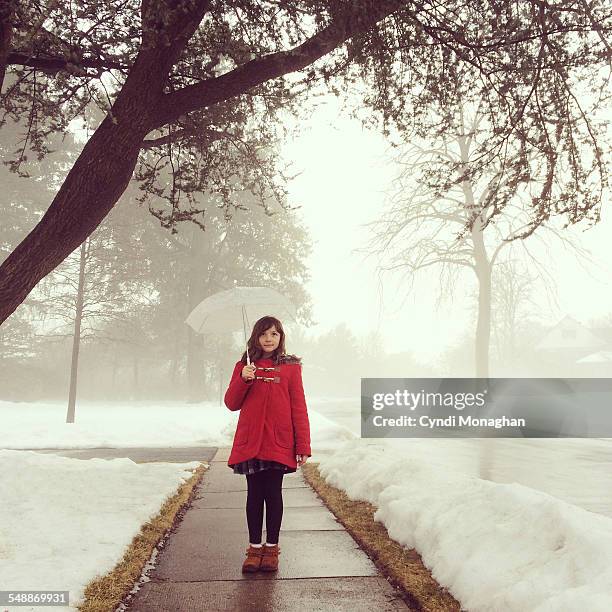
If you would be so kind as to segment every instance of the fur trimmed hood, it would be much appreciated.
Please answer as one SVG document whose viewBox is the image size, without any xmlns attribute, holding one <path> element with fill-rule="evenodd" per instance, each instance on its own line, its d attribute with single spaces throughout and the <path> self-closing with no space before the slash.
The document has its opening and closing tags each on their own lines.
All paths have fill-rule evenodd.
<svg viewBox="0 0 612 612">
<path fill-rule="evenodd" d="M 275 365 L 284 364 L 295 363 L 302 364 L 301 358 L 291 354 L 284 354 L 282 355 L 278 355 L 274 361 Z"/>
</svg>

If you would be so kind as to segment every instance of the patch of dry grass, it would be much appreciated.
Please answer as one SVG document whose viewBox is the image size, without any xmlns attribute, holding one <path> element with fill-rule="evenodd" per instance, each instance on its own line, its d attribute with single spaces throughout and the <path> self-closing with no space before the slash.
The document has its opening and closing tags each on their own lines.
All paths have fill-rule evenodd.
<svg viewBox="0 0 612 612">
<path fill-rule="evenodd" d="M 78 609 L 83 612 L 113 612 L 133 587 L 157 544 L 180 519 L 184 511 L 191 501 L 195 485 L 199 482 L 206 470 L 206 465 L 201 465 L 196 468 L 193 476 L 178 488 L 178 492 L 164 503 L 157 516 L 145 524 L 125 552 L 123 558 L 110 573 L 92 580 L 87 586 L 84 593 L 85 600 Z"/>
<path fill-rule="evenodd" d="M 389 537 L 387 530 L 380 522 L 375 522 L 373 518 L 376 507 L 367 502 L 351 500 L 344 492 L 328 484 L 320 474 L 317 463 L 307 462 L 301 469 L 305 479 L 311 486 L 329 509 L 333 513 L 391 583 L 398 587 L 404 592 L 406 601 L 411 609 L 429 612 L 460 612 L 461 606 L 450 594 L 435 581 L 430 572 L 424 565 L 419 554 L 413 549 L 407 549 Z"/>
</svg>

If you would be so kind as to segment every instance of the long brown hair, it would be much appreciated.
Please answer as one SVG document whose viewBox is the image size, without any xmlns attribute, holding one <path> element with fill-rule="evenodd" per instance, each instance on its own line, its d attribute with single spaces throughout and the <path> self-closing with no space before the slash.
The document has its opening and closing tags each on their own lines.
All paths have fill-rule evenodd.
<svg viewBox="0 0 612 612">
<path fill-rule="evenodd" d="M 264 316 L 257 321 L 254 326 L 250 337 L 247 343 L 250 358 L 251 362 L 261 358 L 264 352 L 259 343 L 259 337 L 274 325 L 280 336 L 280 340 L 278 346 L 270 357 L 277 364 L 283 355 L 285 355 L 285 334 L 281 321 L 272 316 Z M 246 350 L 242 356 L 241 361 L 246 365 Z"/>
</svg>

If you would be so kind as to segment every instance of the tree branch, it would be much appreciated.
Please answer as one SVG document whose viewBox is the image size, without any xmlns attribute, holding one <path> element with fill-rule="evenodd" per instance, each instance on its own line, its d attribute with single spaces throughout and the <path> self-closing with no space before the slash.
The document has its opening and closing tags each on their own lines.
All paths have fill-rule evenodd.
<svg viewBox="0 0 612 612">
<path fill-rule="evenodd" d="M 371 1 L 367 9 L 359 3 L 341 17 L 337 17 L 327 26 L 300 45 L 291 50 L 273 53 L 251 61 L 219 77 L 211 78 L 163 96 L 159 105 L 154 127 L 158 128 L 178 120 L 181 115 L 210 106 L 242 94 L 255 87 L 283 75 L 300 70 L 327 54 L 356 34 L 362 33 L 404 6 L 407 2 L 400 0 L 385 0 L 377 2 Z"/>
<path fill-rule="evenodd" d="M 149 149 L 161 146 L 175 142 L 175 141 L 194 134 L 193 132 L 185 128 L 173 131 L 163 136 L 157 138 L 144 140 L 141 147 L 143 149 Z M 226 131 L 220 130 L 209 130 L 199 131 L 198 136 L 206 136 L 210 142 L 226 138 L 230 139 L 234 138 L 234 135 Z"/>
<path fill-rule="evenodd" d="M 8 54 L 6 65 L 20 65 L 35 68 L 51 74 L 55 74 L 61 71 L 65 71 L 86 76 L 85 68 L 94 68 L 98 70 L 108 70 L 112 69 L 127 70 L 132 66 L 109 60 L 105 60 L 98 58 L 80 58 L 77 65 L 64 57 L 54 56 L 43 57 L 30 55 L 26 53 L 14 52 Z"/>
</svg>

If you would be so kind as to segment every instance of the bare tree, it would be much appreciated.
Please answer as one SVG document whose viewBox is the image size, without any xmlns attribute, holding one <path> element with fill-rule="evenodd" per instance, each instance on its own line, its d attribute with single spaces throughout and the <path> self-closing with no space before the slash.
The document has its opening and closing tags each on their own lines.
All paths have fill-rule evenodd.
<svg viewBox="0 0 612 612">
<path fill-rule="evenodd" d="M 125 207 L 120 207 L 72 254 L 48 277 L 49 282 L 44 283 L 39 300 L 39 308 L 48 324 L 44 335 L 47 341 L 58 341 L 68 338 L 72 338 L 72 351 L 67 418 L 66 422 L 74 423 L 80 348 L 83 341 L 102 340 L 111 341 L 118 335 L 116 331 L 120 328 L 125 340 L 131 335 L 125 331 L 133 321 L 129 316 L 147 300 L 147 286 L 151 286 L 149 269 L 140 256 L 143 251 L 142 246 L 135 237 L 137 223 L 133 219 L 129 231 L 121 225 L 120 214 L 125 214 Z"/>
<path fill-rule="evenodd" d="M 535 315 L 538 311 L 538 307 L 533 295 L 538 278 L 537 274 L 531 272 L 527 266 L 518 260 L 507 260 L 498 262 L 493 271 L 492 316 L 492 338 L 497 351 L 497 362 L 515 365 L 518 353 L 518 343 L 517 338 L 521 333 L 528 318 Z"/>
<path fill-rule="evenodd" d="M 527 223 L 521 198 L 533 186 L 525 185 L 523 152 L 520 146 L 487 173 L 478 168 L 482 150 L 488 146 L 488 130 L 482 127 L 486 120 L 477 106 L 467 119 L 465 106 L 456 107 L 455 131 L 440 136 L 436 142 L 425 145 L 411 144 L 399 157 L 399 163 L 404 167 L 397 181 L 390 208 L 381 219 L 368 224 L 374 229 L 369 245 L 359 251 L 379 256 L 381 271 L 404 270 L 412 283 L 417 272 L 440 268 L 440 297 L 451 295 L 459 269 L 468 269 L 474 273 L 478 284 L 475 341 L 475 365 L 477 377 L 488 378 L 493 296 L 493 272 L 504 249 L 518 241 L 542 279 L 552 279 L 521 239 Z M 588 252 L 573 244 L 569 238 L 551 227 L 550 231 L 583 256 Z M 541 236 L 546 226 L 541 224 L 537 232 L 529 232 L 530 237 Z"/>
</svg>

